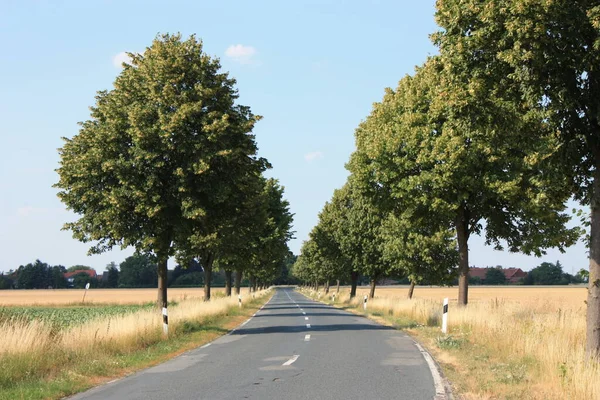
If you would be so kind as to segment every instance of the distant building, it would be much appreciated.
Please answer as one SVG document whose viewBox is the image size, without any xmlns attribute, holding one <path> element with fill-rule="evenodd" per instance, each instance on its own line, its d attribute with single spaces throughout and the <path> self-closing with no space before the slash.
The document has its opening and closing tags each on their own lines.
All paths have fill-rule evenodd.
<svg viewBox="0 0 600 400">
<path fill-rule="evenodd" d="M 64 276 L 67 281 L 69 286 L 72 286 L 74 282 L 74 277 L 80 273 L 84 273 L 88 275 L 92 278 L 97 279 L 97 274 L 95 270 L 91 269 L 92 270 L 77 270 L 70 272 L 65 273 Z"/>
<path fill-rule="evenodd" d="M 519 281 L 527 276 L 527 273 L 523 271 L 519 268 L 506 268 L 501 270 L 506 277 L 506 283 L 518 283 Z M 469 277 L 478 277 L 482 281 L 484 281 L 486 276 L 487 271 L 492 268 L 483 268 L 471 267 L 469 270 Z"/>
</svg>

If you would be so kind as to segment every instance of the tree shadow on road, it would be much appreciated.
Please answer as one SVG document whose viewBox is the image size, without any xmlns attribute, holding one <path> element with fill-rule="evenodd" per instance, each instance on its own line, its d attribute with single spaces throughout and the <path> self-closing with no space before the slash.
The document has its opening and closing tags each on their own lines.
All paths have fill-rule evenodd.
<svg viewBox="0 0 600 400">
<path fill-rule="evenodd" d="M 269 334 L 270 333 L 287 333 L 310 332 L 325 332 L 348 331 L 359 331 L 374 330 L 378 331 L 389 330 L 394 330 L 394 328 L 375 324 L 362 324 L 337 324 L 315 325 L 311 325 L 311 329 L 304 326 L 293 325 L 293 326 L 286 325 L 254 328 L 245 328 L 239 329 L 232 333 L 234 335 Z"/>
<path fill-rule="evenodd" d="M 317 312 L 315 313 L 311 313 L 307 315 L 305 315 L 297 313 L 285 313 L 263 314 L 258 314 L 253 318 L 264 317 L 301 317 L 305 316 L 314 317 L 326 316 L 337 317 L 344 317 L 348 318 L 349 314 L 335 313 L 330 313 L 326 312 L 320 313 L 321 312 Z"/>
</svg>

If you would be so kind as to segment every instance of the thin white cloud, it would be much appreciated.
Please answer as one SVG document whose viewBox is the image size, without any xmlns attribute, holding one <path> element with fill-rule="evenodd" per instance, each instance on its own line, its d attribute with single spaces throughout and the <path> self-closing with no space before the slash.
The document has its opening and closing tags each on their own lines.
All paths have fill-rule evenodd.
<svg viewBox="0 0 600 400">
<path fill-rule="evenodd" d="M 257 52 L 255 48 L 251 46 L 245 46 L 241 44 L 232 45 L 227 48 L 225 52 L 225 55 L 234 61 L 243 64 L 257 64 L 257 61 L 255 59 Z"/>
<path fill-rule="evenodd" d="M 324 158 L 324 154 L 320 151 L 314 151 L 316 152 L 311 152 L 304 155 L 306 162 L 310 163 L 316 160 L 322 159 Z"/>
<path fill-rule="evenodd" d="M 114 58 L 112 60 L 114 66 L 117 68 L 121 69 L 123 63 L 131 63 L 131 57 L 125 52 L 121 52 L 112 57 Z"/>
</svg>

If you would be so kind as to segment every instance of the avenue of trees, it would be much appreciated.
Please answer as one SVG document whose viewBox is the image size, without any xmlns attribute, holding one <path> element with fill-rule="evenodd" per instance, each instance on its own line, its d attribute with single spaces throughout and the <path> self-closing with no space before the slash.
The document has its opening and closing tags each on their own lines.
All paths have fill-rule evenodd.
<svg viewBox="0 0 600 400">
<path fill-rule="evenodd" d="M 66 141 L 60 151 L 59 181 L 56 185 L 60 198 L 79 218 L 64 225 L 79 241 L 92 243 L 89 253 L 99 253 L 117 246 L 134 247 L 139 254 L 151 254 L 155 263 L 159 307 L 167 307 L 167 260 L 174 256 L 181 266 L 199 265 L 204 276 L 205 299 L 209 300 L 213 271 L 220 269 L 227 272 L 228 280 L 238 291 L 242 276 L 249 277 L 254 288 L 272 283 L 289 253 L 287 242 L 291 237 L 292 215 L 278 180 L 262 176 L 270 166 L 266 159 L 257 156 L 257 145 L 252 130 L 261 117 L 252 113 L 249 107 L 237 103 L 238 95 L 234 79 L 221 70 L 220 62 L 204 53 L 202 42 L 193 36 L 183 41 L 180 35 L 158 35 L 150 46 L 141 54 L 130 53 L 131 63 L 125 63 L 111 90 L 98 92 L 95 105 L 91 109 L 91 119 L 82 123 L 79 133 Z M 119 280 L 128 279 L 122 268 Z"/>
<path fill-rule="evenodd" d="M 524 0 L 437 0 L 436 20 L 441 29 L 431 37 L 439 52 L 417 67 L 414 74 L 402 78 L 395 89 L 387 89 L 381 102 L 375 104 L 370 115 L 355 129 L 356 148 L 347 165 L 350 175 L 344 187 L 336 191 L 323 210 L 293 269 L 300 280 L 314 284 L 349 276 L 355 294 L 355 277 L 362 273 L 373 279 L 392 274 L 408 276 L 412 284 L 425 280 L 442 284 L 458 276 L 458 299 L 461 306 L 468 304 L 469 237 L 481 234 L 492 248 L 540 256 L 549 248 L 565 249 L 583 236 L 580 228 L 567 228 L 566 202 L 573 198 L 591 209 L 591 214 L 581 213 L 583 223 L 591 229 L 587 239 L 590 249 L 587 344 L 588 356 L 598 355 L 600 347 L 600 1 Z"/>
</svg>

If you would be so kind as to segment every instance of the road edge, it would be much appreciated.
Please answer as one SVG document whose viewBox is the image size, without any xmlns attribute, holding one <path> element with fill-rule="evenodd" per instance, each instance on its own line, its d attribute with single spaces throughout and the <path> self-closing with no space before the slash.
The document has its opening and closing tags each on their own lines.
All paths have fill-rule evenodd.
<svg viewBox="0 0 600 400">
<path fill-rule="evenodd" d="M 435 359 L 416 338 L 409 333 L 390 324 L 384 325 L 380 318 L 371 318 L 371 316 L 363 313 L 358 310 L 348 309 L 343 309 L 334 304 L 330 304 L 325 302 L 320 299 L 315 299 L 299 291 L 299 293 L 318 302 L 352 314 L 358 316 L 366 318 L 383 326 L 388 326 L 393 328 L 402 332 L 411 338 L 425 360 L 430 370 L 434 384 L 436 394 L 433 398 L 433 400 L 456 400 L 456 399 L 453 393 L 451 384 L 445 376 L 441 367 Z M 443 389 L 443 393 L 438 393 L 442 391 Z"/>
<path fill-rule="evenodd" d="M 245 321 L 214 339 L 201 345 L 185 351 L 173 357 L 166 359 L 163 361 L 143 368 L 132 371 L 129 373 L 109 381 L 98 384 L 81 391 L 65 396 L 58 398 L 61 400 L 75 400 L 86 392 L 101 390 L 107 386 L 114 384 L 122 380 L 131 378 L 159 365 L 170 361 L 174 359 L 185 355 L 196 350 L 208 347 L 217 340 L 223 337 L 230 335 L 245 325 L 253 318 L 273 299 L 275 292 L 272 292 L 267 301 L 254 313 Z"/>
</svg>

